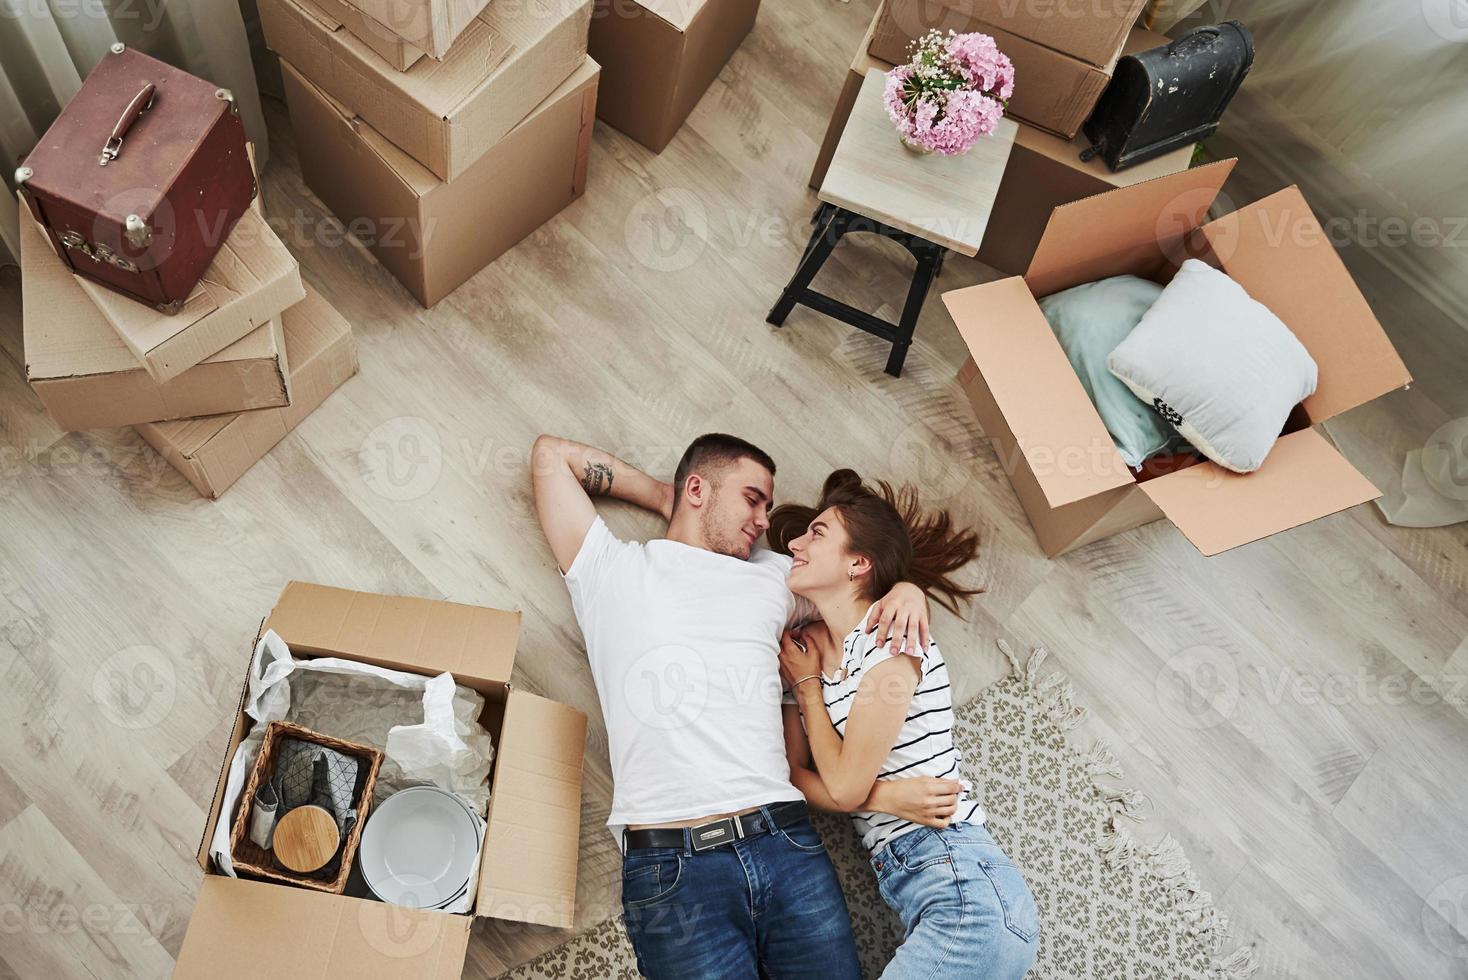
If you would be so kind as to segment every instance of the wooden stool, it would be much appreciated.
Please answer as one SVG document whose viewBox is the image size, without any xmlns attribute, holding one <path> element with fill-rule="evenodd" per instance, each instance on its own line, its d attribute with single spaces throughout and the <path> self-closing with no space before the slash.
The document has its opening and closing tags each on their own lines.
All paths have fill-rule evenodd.
<svg viewBox="0 0 1468 980">
<path fill-rule="evenodd" d="M 893 343 L 885 371 L 899 377 L 924 301 L 948 249 L 975 256 L 983 238 L 1018 126 L 1010 118 L 1003 119 L 995 133 L 981 139 L 966 154 L 950 157 L 917 154 L 902 146 L 882 103 L 886 74 L 874 68 L 868 72 L 818 194 L 820 203 L 813 218 L 814 230 L 795 272 L 767 316 L 767 322 L 780 327 L 795 305 L 804 305 Z M 842 237 L 849 232 L 873 232 L 900 243 L 913 255 L 916 265 L 899 321 L 893 324 L 811 288 L 811 283 Z"/>
</svg>

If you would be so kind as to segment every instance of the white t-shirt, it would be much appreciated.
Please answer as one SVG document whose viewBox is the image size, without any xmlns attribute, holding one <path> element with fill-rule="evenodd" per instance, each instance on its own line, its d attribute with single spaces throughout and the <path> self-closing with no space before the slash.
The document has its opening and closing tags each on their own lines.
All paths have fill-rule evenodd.
<svg viewBox="0 0 1468 980">
<path fill-rule="evenodd" d="M 799 608 L 787 585 L 790 558 L 759 549 L 746 561 L 661 538 L 644 543 L 620 541 L 597 516 L 565 577 L 587 650 L 607 729 L 614 786 L 608 826 L 619 840 L 624 826 L 686 820 L 804 797 L 790 781 L 782 726 L 778 639 Z"/>
</svg>

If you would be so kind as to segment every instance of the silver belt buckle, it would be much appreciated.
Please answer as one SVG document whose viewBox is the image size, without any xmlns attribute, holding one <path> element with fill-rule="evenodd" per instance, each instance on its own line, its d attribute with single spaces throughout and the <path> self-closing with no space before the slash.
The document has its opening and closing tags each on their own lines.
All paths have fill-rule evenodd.
<svg viewBox="0 0 1468 980">
<path fill-rule="evenodd" d="M 744 837 L 742 827 L 735 818 L 724 818 L 717 821 L 691 828 L 692 849 L 696 852 L 706 851 Z"/>
</svg>

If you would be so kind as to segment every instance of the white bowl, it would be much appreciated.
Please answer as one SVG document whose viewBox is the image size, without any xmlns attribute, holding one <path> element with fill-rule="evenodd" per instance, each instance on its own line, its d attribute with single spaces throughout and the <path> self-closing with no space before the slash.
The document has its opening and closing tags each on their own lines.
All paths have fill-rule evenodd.
<svg viewBox="0 0 1468 980">
<path fill-rule="evenodd" d="M 477 861 L 480 847 L 479 822 L 456 795 L 432 786 L 418 786 L 399 791 L 373 810 L 364 828 L 359 847 L 362 874 L 371 891 L 385 902 L 416 908 L 432 908 L 448 902 L 463 891 Z"/>
</svg>

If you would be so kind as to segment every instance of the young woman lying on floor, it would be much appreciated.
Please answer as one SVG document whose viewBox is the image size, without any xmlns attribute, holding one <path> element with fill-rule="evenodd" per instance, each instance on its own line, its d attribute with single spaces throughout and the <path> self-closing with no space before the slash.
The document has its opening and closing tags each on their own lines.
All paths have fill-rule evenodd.
<svg viewBox="0 0 1468 980">
<path fill-rule="evenodd" d="M 794 782 L 813 806 L 848 812 L 865 800 L 876 780 L 912 776 L 959 777 L 961 758 L 953 739 L 954 716 L 947 668 L 936 644 L 923 637 L 896 637 L 884 648 L 864 628 L 872 604 L 898 581 L 913 581 L 957 613 L 957 603 L 974 595 L 948 577 L 977 554 L 977 534 L 954 529 L 945 510 L 925 515 L 914 491 L 867 487 L 850 469 L 829 475 L 817 507 L 783 506 L 772 514 L 768 537 L 773 548 L 793 556 L 788 587 L 817 606 L 822 620 L 783 637 L 780 668 L 794 699 L 784 709 L 787 750 Z M 882 975 L 885 980 L 938 977 L 1021 978 L 1035 960 L 1040 930 L 1037 908 L 1021 873 L 986 831 L 981 803 L 961 791 L 944 827 L 931 828 L 884 813 L 852 812 L 884 899 L 902 918 L 906 937 Z"/>
</svg>

